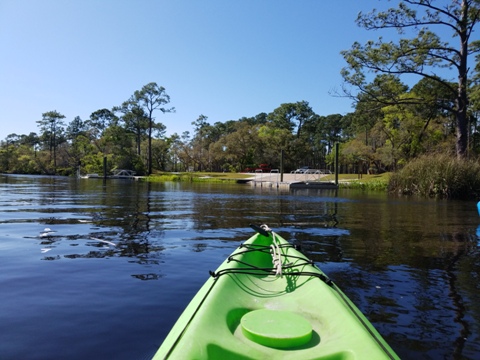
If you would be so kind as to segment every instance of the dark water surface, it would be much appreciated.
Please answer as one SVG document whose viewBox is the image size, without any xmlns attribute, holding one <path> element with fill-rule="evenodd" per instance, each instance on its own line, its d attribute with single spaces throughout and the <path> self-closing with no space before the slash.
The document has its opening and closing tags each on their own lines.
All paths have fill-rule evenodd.
<svg viewBox="0 0 480 360">
<path fill-rule="evenodd" d="M 302 190 L 291 192 L 254 188 L 247 185 L 152 183 L 89 179 L 0 175 L 0 359 L 150 359 L 181 312 L 209 275 L 241 242 L 252 235 L 249 223 L 265 223 L 288 240 L 301 244 L 304 252 L 331 277 L 358 306 L 403 359 L 480 359 L 480 256 L 477 233 L 480 222 L 475 201 L 465 202 L 395 198 L 382 194 Z"/>
</svg>

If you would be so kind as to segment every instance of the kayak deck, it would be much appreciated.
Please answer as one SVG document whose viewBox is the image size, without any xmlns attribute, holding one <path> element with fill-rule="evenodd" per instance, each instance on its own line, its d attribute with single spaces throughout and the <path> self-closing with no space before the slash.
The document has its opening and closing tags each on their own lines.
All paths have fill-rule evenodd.
<svg viewBox="0 0 480 360">
<path fill-rule="evenodd" d="M 182 314 L 157 352 L 154 359 L 328 359 L 399 359 L 394 352 L 352 302 L 313 263 L 277 234 L 273 233 L 268 236 L 256 234 L 239 247 L 210 277 Z M 272 267 L 272 251 L 277 253 L 275 258 L 282 266 Z M 273 241 L 278 243 L 274 250 L 270 249 Z"/>
</svg>

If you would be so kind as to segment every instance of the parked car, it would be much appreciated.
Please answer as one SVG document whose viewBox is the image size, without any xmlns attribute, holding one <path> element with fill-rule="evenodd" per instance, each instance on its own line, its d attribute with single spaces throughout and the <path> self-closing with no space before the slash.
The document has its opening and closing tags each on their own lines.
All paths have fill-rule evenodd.
<svg viewBox="0 0 480 360">
<path fill-rule="evenodd" d="M 309 166 L 304 166 L 294 171 L 295 174 L 303 174 L 307 172 L 310 168 Z"/>
<path fill-rule="evenodd" d="M 270 165 L 268 164 L 260 164 L 258 167 L 254 165 L 249 166 L 242 171 L 245 172 L 252 173 L 250 172 L 259 173 L 269 173 L 272 169 Z"/>
</svg>

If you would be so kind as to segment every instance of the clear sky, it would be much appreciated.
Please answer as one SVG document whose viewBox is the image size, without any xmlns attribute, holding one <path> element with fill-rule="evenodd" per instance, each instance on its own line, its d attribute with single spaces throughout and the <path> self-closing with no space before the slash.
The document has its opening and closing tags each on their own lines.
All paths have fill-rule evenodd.
<svg viewBox="0 0 480 360">
<path fill-rule="evenodd" d="M 25 134 L 39 131 L 36 121 L 41 119 L 44 112 L 56 110 L 67 117 L 63 120 L 68 123 L 78 116 L 86 121 L 94 111 L 119 105 L 147 83 L 154 82 L 164 87 L 176 112 L 171 114 L 156 113 L 156 119 L 166 125 L 168 135 L 192 130 L 191 123 L 203 113 L 211 124 L 271 112 L 282 103 L 306 100 L 318 115 L 345 114 L 352 111 L 350 99 L 332 97 L 329 93 L 341 87 L 340 69 L 346 65 L 339 51 L 349 49 L 354 42 L 378 38 L 378 33 L 368 32 L 356 26 L 355 19 L 360 10 L 367 12 L 379 5 L 379 1 L 337 0 L 42 0 L 0 0 L 0 141 L 10 133 Z"/>
</svg>

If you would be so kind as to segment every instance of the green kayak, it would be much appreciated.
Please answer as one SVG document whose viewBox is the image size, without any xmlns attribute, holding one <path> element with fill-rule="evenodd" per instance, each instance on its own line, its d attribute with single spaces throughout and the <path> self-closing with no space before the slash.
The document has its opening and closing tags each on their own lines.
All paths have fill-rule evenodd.
<svg viewBox="0 0 480 360">
<path fill-rule="evenodd" d="M 257 232 L 229 256 L 211 276 L 201 288 L 180 317 L 155 355 L 154 359 L 317 359 L 400 359 L 361 312 L 331 280 L 307 258 L 279 235 L 263 225 L 260 227 L 252 226 Z"/>
</svg>

